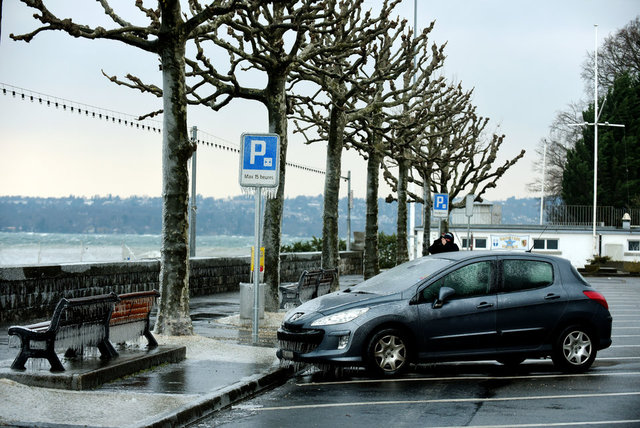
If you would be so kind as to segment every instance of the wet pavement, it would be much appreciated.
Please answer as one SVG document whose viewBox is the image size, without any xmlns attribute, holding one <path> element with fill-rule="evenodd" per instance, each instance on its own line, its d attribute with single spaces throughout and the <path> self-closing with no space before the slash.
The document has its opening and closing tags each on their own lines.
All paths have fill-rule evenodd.
<svg viewBox="0 0 640 428">
<path fill-rule="evenodd" d="M 190 307 L 194 336 L 156 336 L 161 349 L 185 349 L 186 359 L 136 371 L 109 379 L 96 388 L 83 391 L 28 385 L 17 377 L 2 374 L 13 372 L 9 367 L 19 350 L 8 346 L 7 325 L 0 327 L 0 425 L 15 426 L 92 426 L 113 427 L 182 426 L 251 395 L 285 382 L 293 373 L 290 368 L 281 367 L 275 355 L 276 332 L 285 312 L 272 313 L 266 312 L 259 324 L 259 341 L 254 345 L 252 321 L 240 318 L 239 292 L 231 292 L 191 298 Z M 27 371 L 18 373 L 24 377 L 78 376 L 71 362 L 62 362 L 68 369 L 63 375 L 51 374 L 46 359 L 27 363 Z M 118 350 L 121 355 L 114 360 L 140 359 L 134 355 L 149 352 L 140 345 Z M 342 276 L 340 283 L 341 289 L 362 281 L 362 276 Z M 88 357 L 82 366 L 105 366 L 98 358 Z"/>
</svg>

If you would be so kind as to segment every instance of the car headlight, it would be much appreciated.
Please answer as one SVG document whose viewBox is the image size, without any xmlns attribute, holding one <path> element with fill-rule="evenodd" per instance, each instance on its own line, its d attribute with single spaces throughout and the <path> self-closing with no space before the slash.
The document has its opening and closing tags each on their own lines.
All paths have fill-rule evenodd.
<svg viewBox="0 0 640 428">
<path fill-rule="evenodd" d="M 329 325 L 340 324 L 349 322 L 353 320 L 359 316 L 367 312 L 369 310 L 368 306 L 363 308 L 357 308 L 348 310 L 334 314 L 322 317 L 312 322 L 311 326 L 324 326 Z"/>
</svg>

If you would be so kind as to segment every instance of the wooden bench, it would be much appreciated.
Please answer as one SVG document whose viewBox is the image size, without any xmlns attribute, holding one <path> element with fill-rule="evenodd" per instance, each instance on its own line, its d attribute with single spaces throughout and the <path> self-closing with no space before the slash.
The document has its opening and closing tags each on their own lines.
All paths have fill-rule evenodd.
<svg viewBox="0 0 640 428">
<path fill-rule="evenodd" d="M 50 321 L 24 326 L 11 326 L 7 334 L 18 336 L 21 342 L 21 349 L 10 368 L 17 370 L 25 370 L 25 363 L 30 358 L 45 358 L 49 361 L 52 372 L 65 370 L 56 353 L 56 349 L 66 350 L 68 354 L 72 355 L 78 352 L 82 353 L 85 347 L 98 347 L 102 359 L 108 359 L 119 355 L 109 341 L 109 324 L 114 305 L 120 300 L 115 293 L 79 298 L 61 299 L 57 305 Z"/>
<path fill-rule="evenodd" d="M 280 305 L 280 309 L 286 309 L 297 306 L 308 300 L 312 299 L 330 292 L 332 284 L 337 280 L 337 269 L 319 269 L 317 270 L 303 271 L 298 282 L 282 284 L 279 287 L 282 297 Z"/>
<path fill-rule="evenodd" d="M 161 294 L 156 290 L 147 291 L 122 294 L 118 296 L 120 300 L 115 306 L 110 321 L 110 340 L 114 343 L 123 343 L 132 340 L 137 340 L 140 336 L 144 336 L 147 340 L 149 349 L 159 346 L 157 342 L 150 330 L 150 316 L 155 300 Z"/>
</svg>

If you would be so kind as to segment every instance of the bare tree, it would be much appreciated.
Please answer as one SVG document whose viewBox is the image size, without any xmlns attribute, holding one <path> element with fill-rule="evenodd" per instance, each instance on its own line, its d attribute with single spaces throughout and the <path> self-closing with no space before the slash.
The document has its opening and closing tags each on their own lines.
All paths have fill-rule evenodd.
<svg viewBox="0 0 640 428">
<path fill-rule="evenodd" d="M 385 179 L 397 194 L 397 199 L 390 194 L 386 202 L 397 200 L 397 241 L 396 264 L 401 264 L 409 259 L 407 232 L 407 221 L 408 217 L 407 204 L 409 197 L 408 183 L 413 181 L 409 172 L 414 158 L 412 151 L 425 132 L 437 119 L 436 112 L 440 109 L 434 108 L 439 100 L 446 98 L 447 91 L 443 76 L 434 77 L 433 73 L 443 65 L 445 57 L 444 52 L 445 44 L 439 47 L 434 43 L 430 48 L 426 42 L 415 46 L 414 55 L 415 63 L 407 69 L 402 77 L 402 84 L 404 91 L 399 93 L 394 97 L 398 102 L 400 107 L 396 113 L 390 111 L 385 118 L 387 129 L 381 133 L 385 142 L 387 162 L 383 162 L 382 166 L 385 170 Z M 393 175 L 390 170 L 391 165 L 397 166 L 397 175 Z M 432 30 L 434 23 L 424 31 L 425 36 Z"/>
<path fill-rule="evenodd" d="M 447 152 L 445 136 L 451 133 L 452 129 L 464 127 L 466 116 L 469 112 L 472 91 L 464 91 L 460 85 L 446 85 L 441 80 L 439 86 L 423 93 L 424 97 L 414 107 L 417 123 L 421 125 L 415 130 L 420 131 L 407 143 L 404 153 L 408 161 L 407 181 L 418 183 L 423 189 L 422 196 L 405 190 L 408 200 L 423 203 L 423 256 L 428 254 L 431 199 L 432 184 L 437 161 L 441 159 L 442 154 Z M 390 170 L 387 164 L 384 164 L 385 170 L 384 179 L 390 186 L 392 191 L 400 193 L 400 174 L 394 175 Z M 393 196 L 389 194 L 387 201 L 394 200 Z M 406 218 L 404 225 L 397 228 L 403 227 L 406 231 Z"/>
<path fill-rule="evenodd" d="M 325 183 L 325 200 L 323 228 L 323 263 L 333 267 L 338 266 L 338 202 L 341 156 L 345 141 L 344 136 L 347 126 L 369 115 L 382 107 L 401 104 L 400 93 L 409 91 L 408 87 L 397 91 L 393 89 L 385 96 L 359 104 L 358 99 L 368 94 L 380 83 L 392 82 L 409 69 L 411 62 L 411 56 L 404 57 L 398 54 L 392 58 L 385 55 L 397 40 L 402 40 L 402 46 L 398 51 L 407 54 L 427 44 L 427 36 L 433 27 L 428 28 L 414 40 L 405 32 L 406 22 L 388 21 L 388 16 L 397 2 L 389 4 L 385 3 L 379 17 L 375 19 L 369 19 L 367 15 L 361 22 L 354 20 L 359 25 L 344 32 L 340 31 L 325 36 L 325 44 L 340 46 L 349 45 L 354 47 L 350 50 L 338 49 L 339 54 L 330 59 L 326 57 L 303 68 L 300 73 L 301 79 L 313 81 L 323 89 L 317 95 L 326 95 L 327 101 L 317 102 L 316 97 L 301 99 L 296 108 L 298 118 L 312 125 L 305 128 L 296 123 L 299 131 L 304 134 L 308 142 L 327 141 L 327 175 Z M 369 55 L 375 57 L 374 71 L 367 67 Z M 310 137 L 307 132 L 312 127 L 318 129 L 318 137 Z M 319 110 L 328 111 L 324 115 Z M 377 54 L 384 51 L 384 55 Z"/>
<path fill-rule="evenodd" d="M 265 266 L 265 279 L 268 289 L 264 309 L 276 310 L 278 306 L 278 287 L 280 280 L 280 256 L 282 215 L 283 211 L 288 134 L 287 116 L 291 107 L 287 92 L 287 83 L 295 69 L 333 47 L 320 44 L 316 35 L 337 29 L 351 8 L 347 5 L 336 15 L 336 0 L 283 0 L 279 1 L 245 0 L 247 7 L 216 21 L 211 31 L 198 36 L 196 58 L 187 58 L 188 76 L 196 82 L 191 85 L 191 102 L 207 105 L 216 111 L 236 98 L 252 100 L 262 103 L 268 111 L 268 131 L 279 135 L 281 143 L 280 162 L 280 183 L 275 198 L 267 201 L 264 224 Z M 229 70 L 222 74 L 206 54 L 206 47 L 222 47 L 229 57 Z M 265 76 L 267 82 L 264 88 L 249 87 L 242 78 L 248 72 L 257 72 Z"/>
<path fill-rule="evenodd" d="M 488 119 L 476 115 L 476 107 L 470 104 L 470 93 L 458 99 L 465 106 L 459 114 L 447 114 L 426 137 L 426 149 L 419 147 L 412 152 L 416 155 L 416 169 L 422 180 L 416 179 L 423 187 L 435 192 L 449 194 L 449 210 L 462 207 L 465 203 L 464 199 L 456 201 L 460 196 L 474 193 L 476 201 L 482 201 L 482 196 L 488 189 L 496 187 L 497 182 L 509 168 L 525 155 L 524 149 L 514 158 L 506 161 L 502 166 L 494 166 L 498 151 L 504 140 L 504 136 L 495 135 L 487 142 L 482 135 L 488 123 Z M 425 209 L 429 209 L 428 200 L 417 195 L 412 195 L 416 201 L 423 202 Z M 443 230 L 448 230 L 448 222 L 444 219 L 442 223 Z"/>
<path fill-rule="evenodd" d="M 640 72 L 640 17 L 636 17 L 625 26 L 613 35 L 606 37 L 598 53 L 598 73 L 599 93 L 604 94 L 608 89 L 613 87 L 613 83 L 616 77 L 626 71 L 637 76 Z M 589 52 L 585 61 L 583 62 L 581 76 L 585 83 L 586 93 L 593 97 L 594 66 L 595 52 Z"/>
<path fill-rule="evenodd" d="M 187 42 L 201 32 L 206 21 L 234 10 L 238 2 L 234 0 L 218 0 L 205 7 L 197 7 L 197 12 L 185 20 L 178 0 L 160 0 L 156 9 L 145 8 L 140 0 L 134 4 L 150 23 L 145 27 L 135 25 L 122 18 L 111 7 L 107 0 L 97 0 L 103 11 L 113 25 L 112 28 L 94 27 L 75 23 L 71 18 L 59 18 L 47 8 L 42 0 L 21 0 L 24 4 L 37 10 L 33 17 L 44 24 L 29 34 L 10 35 L 11 39 L 29 42 L 42 31 L 62 31 L 79 38 L 115 40 L 159 56 L 162 70 L 162 89 L 142 84 L 140 80 L 131 76 L 131 80 L 138 83 L 130 86 L 162 96 L 164 109 L 163 122 L 163 183 L 162 236 L 159 309 L 155 327 L 155 332 L 173 335 L 193 334 L 189 310 L 188 211 L 188 175 L 187 162 L 195 148 L 189 140 L 187 129 L 187 112 L 184 57 Z M 198 0 L 191 0 L 190 5 L 198 5 Z"/>
<path fill-rule="evenodd" d="M 537 159 L 534 163 L 535 180 L 527 185 L 529 191 L 537 193 L 542 192 L 542 179 L 544 178 L 544 194 L 556 197 L 562 194 L 562 181 L 563 173 L 566 162 L 567 151 L 573 148 L 578 140 L 582 138 L 582 128 L 573 125 L 583 122 L 582 113 L 585 108 L 584 103 L 572 103 L 565 110 L 558 112 L 550 128 L 549 135 L 541 140 L 536 148 Z M 544 177 L 543 176 L 543 161 L 544 165 Z"/>
<path fill-rule="evenodd" d="M 312 125 L 305 127 L 298 125 L 298 131 L 305 135 L 308 142 L 328 140 L 328 170 L 333 177 L 325 189 L 332 194 L 336 202 L 325 205 L 325 218 L 330 225 L 326 234 L 337 235 L 337 195 L 339 188 L 339 165 L 342 148 L 354 147 L 368 159 L 367 214 L 365 253 L 365 278 L 378 273 L 377 238 L 377 208 L 378 174 L 382 157 L 381 133 L 373 130 L 381 128 L 382 111 L 399 105 L 397 94 L 405 90 L 396 88 L 394 82 L 410 66 L 412 59 L 411 52 L 415 43 L 424 43 L 428 30 L 414 42 L 405 32 L 406 22 L 382 21 L 371 30 L 375 37 L 342 60 L 315 64 L 315 70 L 309 67 L 299 76 L 315 81 L 322 89 L 317 97 L 300 98 L 297 104 L 297 118 Z M 318 136 L 311 136 L 307 131 L 316 126 Z M 327 251 L 335 251 L 337 261 L 337 245 L 331 244 Z M 378 31 L 386 26 L 389 31 Z"/>
</svg>

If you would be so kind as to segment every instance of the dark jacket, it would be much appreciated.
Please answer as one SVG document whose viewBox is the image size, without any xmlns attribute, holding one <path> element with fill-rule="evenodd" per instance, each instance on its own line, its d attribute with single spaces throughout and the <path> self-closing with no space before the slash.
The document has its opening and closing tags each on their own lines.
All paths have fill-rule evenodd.
<svg viewBox="0 0 640 428">
<path fill-rule="evenodd" d="M 437 238 L 433 243 L 428 249 L 430 254 L 435 254 L 444 252 L 459 251 L 459 247 L 453 241 L 447 240 L 445 245 L 442 245 L 441 238 Z"/>
</svg>

